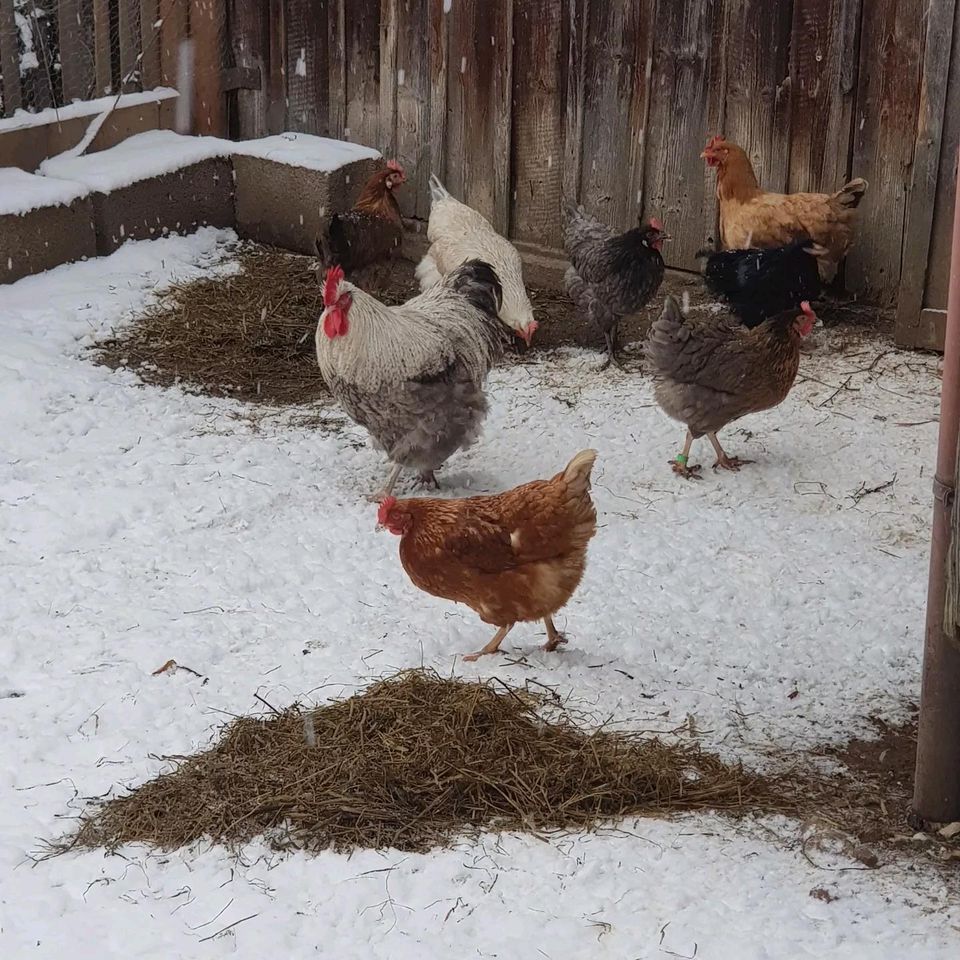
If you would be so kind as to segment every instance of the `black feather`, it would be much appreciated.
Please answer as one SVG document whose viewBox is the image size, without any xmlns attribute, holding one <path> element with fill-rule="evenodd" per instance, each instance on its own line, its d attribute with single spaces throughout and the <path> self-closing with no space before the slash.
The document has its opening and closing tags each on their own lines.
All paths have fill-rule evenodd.
<svg viewBox="0 0 960 960">
<path fill-rule="evenodd" d="M 769 249 L 730 250 L 710 254 L 705 262 L 704 279 L 709 290 L 729 303 L 732 311 L 749 328 L 755 327 L 770 317 L 798 308 L 801 302 L 818 299 L 822 290 L 817 260 L 809 251 L 814 245 L 810 239 L 801 239 L 782 247 Z"/>
<path fill-rule="evenodd" d="M 503 293 L 502 285 L 493 267 L 486 262 L 478 259 L 473 259 L 464 262 L 447 276 L 446 281 L 451 288 L 462 295 L 475 307 L 491 317 L 496 318 L 502 305 Z"/>
</svg>

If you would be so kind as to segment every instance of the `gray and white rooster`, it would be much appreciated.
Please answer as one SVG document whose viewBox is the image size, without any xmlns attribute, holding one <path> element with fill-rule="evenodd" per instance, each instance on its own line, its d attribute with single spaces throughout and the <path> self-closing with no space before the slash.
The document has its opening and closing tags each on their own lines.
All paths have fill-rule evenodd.
<svg viewBox="0 0 960 960">
<path fill-rule="evenodd" d="M 324 286 L 324 307 L 315 336 L 318 364 L 329 389 L 353 421 L 367 428 L 376 446 L 384 450 L 393 465 L 384 487 L 369 498 L 377 501 L 390 494 L 403 468 L 417 469 L 423 482 L 438 486 L 434 473 L 455 451 L 469 446 L 477 437 L 488 408 L 483 386 L 490 368 L 502 356 L 504 333 L 498 315 L 503 296 L 501 284 L 491 265 L 473 259 L 460 265 L 427 291 L 398 306 L 387 306 L 346 280 L 339 265 L 328 269 Z"/>
<path fill-rule="evenodd" d="M 660 287 L 664 273 L 664 263 L 660 252 L 663 241 L 669 238 L 664 232 L 662 223 L 655 218 L 621 234 L 615 234 L 610 227 L 573 204 L 568 204 L 564 240 L 565 249 L 572 263 L 564 275 L 568 292 L 578 309 L 593 321 L 606 340 L 608 357 L 601 370 L 612 364 L 620 365 L 616 355 L 617 330 L 620 320 L 638 311 L 650 301 Z"/>
</svg>

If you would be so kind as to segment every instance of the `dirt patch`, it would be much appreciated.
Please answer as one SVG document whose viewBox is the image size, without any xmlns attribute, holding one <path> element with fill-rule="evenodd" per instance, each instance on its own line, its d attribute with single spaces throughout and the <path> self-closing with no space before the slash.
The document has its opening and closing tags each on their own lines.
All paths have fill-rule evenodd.
<svg viewBox="0 0 960 960">
<path fill-rule="evenodd" d="M 119 334 L 96 345 L 95 355 L 102 364 L 134 370 L 145 382 L 165 386 L 177 384 L 206 393 L 270 405 L 331 403 L 316 365 L 313 336 L 323 307 L 315 259 L 247 242 L 237 249 L 238 272 L 170 286 L 145 312 Z M 534 358 L 560 346 L 595 348 L 602 357 L 603 338 L 577 311 L 562 291 L 532 288 L 528 289 L 540 327 L 531 350 L 516 340 L 509 349 L 514 360 Z M 641 341 L 668 293 L 695 306 L 712 301 L 696 274 L 668 272 L 658 296 L 641 312 L 621 322 L 620 343 L 627 348 Z M 400 304 L 419 292 L 412 262 L 400 259 L 387 266 L 373 266 L 357 273 L 353 281 L 386 304 Z M 853 340 L 890 331 L 890 315 L 851 301 L 830 300 L 817 307 L 825 326 L 844 325 Z"/>
<path fill-rule="evenodd" d="M 671 742 L 601 729 L 587 732 L 557 698 L 531 688 L 511 688 L 499 681 L 469 682 L 411 670 L 377 683 L 360 694 L 311 710 L 295 705 L 264 719 L 243 717 L 226 726 L 214 747 L 192 757 L 172 757 L 173 770 L 82 815 L 78 831 L 53 849 L 114 847 L 138 841 L 169 850 L 206 838 L 232 847 L 262 837 L 278 849 L 339 850 L 388 847 L 421 852 L 485 829 L 533 832 L 588 830 L 612 819 L 706 809 L 737 815 L 779 808 L 782 796 L 774 783 L 705 752 L 689 741 Z"/>
</svg>

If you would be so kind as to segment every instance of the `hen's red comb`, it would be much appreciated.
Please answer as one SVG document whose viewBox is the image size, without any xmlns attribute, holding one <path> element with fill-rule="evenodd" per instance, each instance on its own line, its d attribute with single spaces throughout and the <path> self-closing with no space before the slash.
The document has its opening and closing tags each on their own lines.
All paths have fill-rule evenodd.
<svg viewBox="0 0 960 960">
<path fill-rule="evenodd" d="M 707 143 L 707 149 L 711 149 L 716 147 L 724 141 L 723 135 L 715 135 L 709 139 Z"/>
<path fill-rule="evenodd" d="M 344 272 L 341 266 L 335 265 L 328 269 L 326 276 L 324 287 L 324 304 L 327 308 L 333 305 L 337 302 L 337 294 L 340 284 L 344 279 Z"/>
<path fill-rule="evenodd" d="M 387 161 L 387 168 L 392 171 L 404 174 L 404 170 L 400 163 L 394 159 L 390 159 L 392 160 Z"/>
<path fill-rule="evenodd" d="M 801 301 L 800 307 L 805 316 L 815 321 L 817 318 L 815 313 L 808 301 Z"/>
<path fill-rule="evenodd" d="M 663 230 L 663 225 L 662 221 L 655 217 L 650 217 L 649 224 L 652 229 L 662 232 Z"/>
<path fill-rule="evenodd" d="M 397 503 L 397 498 L 392 496 L 386 496 L 381 502 L 378 511 L 378 524 L 382 526 L 386 524 L 390 512 Z"/>
</svg>

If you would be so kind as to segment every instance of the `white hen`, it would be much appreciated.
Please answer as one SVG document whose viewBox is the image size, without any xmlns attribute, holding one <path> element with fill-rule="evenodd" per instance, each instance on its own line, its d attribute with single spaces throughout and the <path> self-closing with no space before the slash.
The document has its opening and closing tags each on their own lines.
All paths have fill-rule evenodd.
<svg viewBox="0 0 960 960">
<path fill-rule="evenodd" d="M 499 318 L 529 345 L 538 325 L 523 282 L 521 259 L 515 247 L 496 232 L 488 220 L 475 210 L 454 198 L 434 174 L 430 181 L 432 203 L 427 234 L 431 246 L 415 270 L 422 291 L 426 291 L 466 260 L 479 259 L 491 264 L 502 284 L 503 298 Z"/>
</svg>

